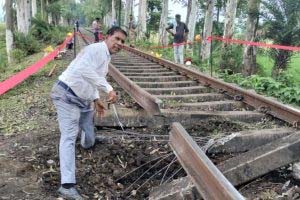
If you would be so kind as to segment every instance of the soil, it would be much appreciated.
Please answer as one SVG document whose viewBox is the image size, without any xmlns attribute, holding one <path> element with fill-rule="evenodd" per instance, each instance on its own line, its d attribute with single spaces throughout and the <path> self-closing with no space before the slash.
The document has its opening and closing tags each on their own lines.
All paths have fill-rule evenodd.
<svg viewBox="0 0 300 200">
<path fill-rule="evenodd" d="M 42 71 L 30 78 L 24 83 L 1 97 L 0 102 L 0 172 L 0 199 L 58 199 L 57 191 L 60 181 L 58 151 L 59 135 L 56 114 L 49 96 L 52 85 L 67 64 L 61 61 L 56 61 L 59 66 L 53 78 L 47 76 L 51 66 L 47 67 Z M 91 149 L 85 150 L 80 147 L 79 142 L 76 143 L 76 170 L 77 182 L 76 186 L 85 199 L 146 199 L 152 187 L 157 186 L 169 178 L 169 181 L 186 175 L 182 168 L 177 174 L 173 174 L 182 167 L 177 163 L 171 164 L 175 157 L 171 152 L 167 141 L 157 141 L 158 137 L 154 138 L 148 135 L 167 135 L 169 131 L 167 127 L 159 129 L 148 128 L 127 130 L 128 134 L 122 134 L 121 130 L 104 128 L 96 131 L 98 135 L 103 135 L 113 137 L 109 141 L 98 143 Z M 284 192 L 281 187 L 287 180 L 292 180 L 288 188 L 298 184 L 291 177 L 291 171 L 287 166 L 239 188 L 243 195 L 251 199 L 274 199 Z M 187 131 L 193 136 L 202 137 L 214 136 L 219 132 L 239 131 L 246 128 L 246 125 L 223 121 L 216 121 L 212 120 L 198 125 Z M 68 63 L 72 58 L 72 52 L 67 52 L 63 59 Z M 119 101 L 132 107 L 132 100 L 128 103 L 128 97 L 124 97 Z M 169 166 L 168 172 L 161 171 L 165 166 Z M 135 133 L 144 134 L 143 136 L 136 136 Z M 214 158 L 217 163 L 221 158 Z M 166 136 L 160 137 L 166 140 Z"/>
</svg>

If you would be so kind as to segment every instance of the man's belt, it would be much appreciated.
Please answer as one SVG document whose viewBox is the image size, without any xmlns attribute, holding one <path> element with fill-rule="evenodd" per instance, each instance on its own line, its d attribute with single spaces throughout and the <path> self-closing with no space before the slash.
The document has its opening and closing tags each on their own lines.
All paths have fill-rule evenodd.
<svg viewBox="0 0 300 200">
<path fill-rule="evenodd" d="M 58 85 L 59 85 L 67 91 L 68 91 L 73 95 L 77 97 L 77 96 L 70 87 L 63 82 L 62 81 L 58 81 Z"/>
</svg>

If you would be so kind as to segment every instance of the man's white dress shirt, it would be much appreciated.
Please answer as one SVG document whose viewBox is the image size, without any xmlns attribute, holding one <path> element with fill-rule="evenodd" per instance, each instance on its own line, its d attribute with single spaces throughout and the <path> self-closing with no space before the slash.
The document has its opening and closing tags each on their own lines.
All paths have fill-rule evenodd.
<svg viewBox="0 0 300 200">
<path fill-rule="evenodd" d="M 63 82 L 70 87 L 77 96 L 85 100 L 91 101 L 99 98 L 99 94 L 98 89 L 99 89 L 107 93 L 113 90 L 112 86 L 107 82 L 106 77 L 108 70 L 108 65 L 111 59 L 109 51 L 107 46 L 105 42 L 99 43 L 94 43 L 85 47 L 70 64 L 66 70 L 59 76 L 59 80 Z"/>
</svg>

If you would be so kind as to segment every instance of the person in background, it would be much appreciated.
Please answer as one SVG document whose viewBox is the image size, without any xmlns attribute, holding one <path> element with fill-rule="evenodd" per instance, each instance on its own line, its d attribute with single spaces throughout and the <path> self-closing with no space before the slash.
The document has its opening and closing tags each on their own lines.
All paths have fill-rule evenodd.
<svg viewBox="0 0 300 200">
<path fill-rule="evenodd" d="M 76 31 L 79 32 L 79 20 L 76 20 L 75 23 Z"/>
<path fill-rule="evenodd" d="M 79 133 L 81 134 L 80 141 L 81 146 L 85 149 L 93 147 L 95 143 L 95 137 L 93 119 L 94 109 L 102 119 L 104 115 L 104 107 L 103 103 L 100 99 L 99 90 L 103 91 L 107 93 L 107 102 L 112 103 L 116 102 L 117 96 L 115 91 L 105 78 L 108 72 L 108 65 L 111 59 L 111 54 L 117 53 L 121 48 L 128 34 L 119 27 L 113 27 L 107 31 L 107 37 L 103 42 L 90 44 L 83 49 L 60 76 L 52 88 L 51 95 L 52 100 L 57 112 L 59 127 L 61 133 L 59 147 L 59 156 L 61 180 L 61 185 L 58 192 L 61 197 L 68 199 L 74 199 L 79 200 L 83 199 L 75 188 L 76 181 L 75 172 L 75 147 L 76 139 Z"/>
<path fill-rule="evenodd" d="M 131 13 L 129 16 L 129 21 L 128 25 L 127 29 L 128 27 L 128 31 L 129 37 L 128 35 L 129 41 L 129 45 L 130 47 L 134 47 L 135 45 L 135 33 L 136 25 L 134 21 L 133 16 Z"/>
<path fill-rule="evenodd" d="M 99 35 L 101 26 L 100 23 L 100 18 L 95 18 L 95 19 L 92 23 L 92 28 L 95 40 L 95 42 L 99 42 Z"/>
<path fill-rule="evenodd" d="M 112 22 L 111 27 L 115 27 L 119 25 L 118 24 L 116 20 L 114 19 Z"/>
<path fill-rule="evenodd" d="M 169 25 L 166 29 L 166 31 L 170 33 L 174 38 L 173 43 L 174 53 L 174 57 L 175 63 L 185 64 L 184 63 L 184 44 L 182 44 L 186 41 L 187 35 L 189 31 L 185 23 L 181 22 L 181 15 L 177 14 L 176 13 L 175 18 L 176 22 Z"/>
</svg>

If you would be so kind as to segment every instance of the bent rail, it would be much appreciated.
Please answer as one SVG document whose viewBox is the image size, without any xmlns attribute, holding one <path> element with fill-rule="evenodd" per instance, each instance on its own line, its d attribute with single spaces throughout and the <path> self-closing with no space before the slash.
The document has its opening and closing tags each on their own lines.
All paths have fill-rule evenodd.
<svg viewBox="0 0 300 200">
<path fill-rule="evenodd" d="M 138 104 L 146 110 L 149 114 L 154 115 L 159 115 L 161 114 L 160 105 L 162 102 L 161 100 L 153 96 L 146 91 L 141 88 L 135 83 L 122 74 L 122 73 L 111 64 L 109 64 L 109 73 L 118 84 L 131 96 L 135 99 Z"/>
<path fill-rule="evenodd" d="M 197 189 L 204 199 L 213 200 L 243 200 L 244 198 L 225 177 L 219 170 L 210 160 L 191 137 L 187 133 L 180 123 L 173 123 L 172 128 L 170 132 L 170 144 L 178 159 L 185 170 L 190 176 L 192 181 L 195 185 Z"/>
</svg>

